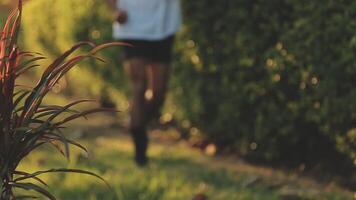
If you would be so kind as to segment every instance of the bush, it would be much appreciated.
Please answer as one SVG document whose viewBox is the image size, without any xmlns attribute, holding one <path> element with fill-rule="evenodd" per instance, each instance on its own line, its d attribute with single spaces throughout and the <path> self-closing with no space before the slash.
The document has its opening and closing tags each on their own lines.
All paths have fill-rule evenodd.
<svg viewBox="0 0 356 200">
<path fill-rule="evenodd" d="M 253 1 L 216 1 L 208 0 L 206 1 L 184 1 L 185 26 L 179 41 L 177 66 L 174 73 L 174 99 L 178 106 L 178 117 L 188 119 L 206 133 L 210 139 L 216 141 L 221 149 L 237 149 L 245 154 L 269 160 L 293 159 L 299 162 L 323 159 L 336 149 L 346 149 L 337 145 L 338 138 L 345 138 L 348 131 L 355 127 L 356 92 L 354 79 L 356 70 L 354 57 L 356 36 L 354 32 L 356 25 L 351 18 L 355 16 L 356 3 L 352 1 L 331 1 L 323 2 L 274 0 L 270 1 L 257 0 Z M 355 149 L 348 148 L 346 154 L 354 154 Z"/>
<path fill-rule="evenodd" d="M 24 43 L 28 47 L 40 52 L 46 52 L 45 56 L 54 57 L 59 55 L 59 53 L 68 48 L 73 42 L 82 41 L 91 41 L 97 43 L 112 41 L 111 34 L 111 15 L 106 6 L 103 2 L 92 0 L 75 0 L 77 1 L 67 0 L 60 1 L 52 0 L 34 0 L 27 3 L 24 8 L 25 15 L 23 32 L 26 36 Z M 100 64 L 89 61 L 80 65 L 86 67 L 79 67 L 69 74 L 68 79 L 74 79 L 76 88 L 68 88 L 69 94 L 84 95 L 107 95 L 107 93 L 117 101 L 118 98 L 124 99 L 123 95 L 115 88 L 121 85 L 121 91 L 125 91 L 123 75 L 118 48 L 111 48 L 102 52 L 100 56 L 109 62 Z M 77 87 L 79 85 L 86 87 Z"/>
</svg>

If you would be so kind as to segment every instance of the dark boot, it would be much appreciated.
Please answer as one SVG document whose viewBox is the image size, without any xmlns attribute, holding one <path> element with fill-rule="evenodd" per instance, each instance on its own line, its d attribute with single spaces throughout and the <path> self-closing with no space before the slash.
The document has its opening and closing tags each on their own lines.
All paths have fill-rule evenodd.
<svg viewBox="0 0 356 200">
<path fill-rule="evenodd" d="M 137 165 L 140 166 L 144 166 L 146 165 L 148 160 L 146 154 L 147 149 L 148 145 L 148 137 L 145 128 L 132 128 L 131 131 L 132 136 L 134 141 L 135 149 L 135 160 Z"/>
</svg>

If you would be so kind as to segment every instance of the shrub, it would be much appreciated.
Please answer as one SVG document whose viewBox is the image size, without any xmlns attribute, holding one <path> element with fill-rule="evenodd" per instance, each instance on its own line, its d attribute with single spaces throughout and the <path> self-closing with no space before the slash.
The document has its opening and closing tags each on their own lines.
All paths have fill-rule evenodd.
<svg viewBox="0 0 356 200">
<path fill-rule="evenodd" d="M 22 1 L 20 0 L 18 9 L 10 15 L 1 33 L 0 48 L 0 176 L 1 180 L 0 185 L 0 200 L 7 200 L 21 198 L 35 198 L 31 196 L 16 197 L 13 190 L 15 188 L 35 191 L 51 199 L 57 199 L 45 189 L 46 183 L 37 176 L 43 174 L 57 172 L 69 172 L 86 174 L 91 175 L 103 180 L 100 176 L 87 171 L 76 169 L 53 169 L 31 173 L 23 171 L 18 171 L 17 167 L 25 157 L 29 156 L 35 150 L 44 145 L 52 145 L 61 153 L 69 159 L 69 145 L 73 145 L 85 151 L 85 147 L 65 137 L 60 131 L 66 123 L 83 116 L 96 112 L 108 110 L 99 108 L 85 111 L 77 111 L 73 109 L 74 106 L 81 103 L 91 101 L 89 100 L 81 100 L 73 102 L 65 106 L 49 105 L 42 105 L 42 101 L 50 90 L 57 84 L 59 79 L 61 78 L 79 62 L 88 58 L 94 58 L 102 60 L 95 55 L 99 50 L 109 46 L 117 45 L 117 43 L 107 44 L 96 46 L 89 42 L 82 42 L 77 44 L 57 58 L 46 68 L 36 86 L 32 89 L 24 89 L 16 85 L 17 78 L 30 69 L 37 66 L 34 62 L 44 59 L 40 54 L 20 51 L 17 44 L 17 40 L 20 28 L 22 9 Z M 84 46 L 88 46 L 90 50 L 88 53 L 71 56 L 74 52 Z M 57 119 L 62 116 L 62 119 Z"/>
<path fill-rule="evenodd" d="M 269 160 L 295 160 L 299 162 L 326 159 L 335 150 L 348 149 L 346 154 L 354 154 L 355 150 L 338 146 L 336 141 L 346 137 L 346 133 L 355 127 L 356 90 L 354 86 L 355 68 L 355 24 L 352 19 L 355 14 L 355 1 L 328 1 L 324 2 L 272 0 L 236 1 L 188 1 L 183 1 L 185 21 L 185 26 L 178 43 L 178 58 L 173 79 L 174 99 L 178 107 L 178 116 L 189 120 L 211 139 L 217 142 L 221 149 L 238 149 L 245 154 Z"/>
<path fill-rule="evenodd" d="M 110 12 L 108 12 L 105 2 L 92 0 L 64 0 L 60 1 L 52 0 L 34 0 L 26 3 L 24 9 L 28 14 L 24 19 L 23 31 L 26 36 L 24 40 L 25 46 L 30 47 L 35 51 L 46 52 L 46 56 L 55 57 L 74 43 L 80 41 L 92 41 L 96 43 L 112 42 L 111 31 L 111 26 L 112 20 Z M 118 98 L 124 99 L 122 91 L 126 91 L 123 72 L 121 66 L 119 50 L 117 49 L 107 49 L 101 52 L 100 56 L 111 62 L 105 63 L 95 63 L 89 60 L 81 63 L 79 67 L 67 75 L 68 79 L 74 80 L 74 85 L 82 85 L 86 89 L 70 88 L 66 92 L 70 94 L 83 95 L 101 95 L 102 92 L 110 94 L 103 94 L 104 96 L 109 95 L 114 101 L 119 103 Z M 121 90 L 117 89 L 120 85 Z M 77 76 L 78 73 L 82 76 Z"/>
</svg>

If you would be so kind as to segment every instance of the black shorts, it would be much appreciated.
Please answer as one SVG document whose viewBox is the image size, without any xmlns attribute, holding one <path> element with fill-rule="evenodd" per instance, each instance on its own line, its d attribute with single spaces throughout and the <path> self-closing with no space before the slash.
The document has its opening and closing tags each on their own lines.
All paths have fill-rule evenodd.
<svg viewBox="0 0 356 200">
<path fill-rule="evenodd" d="M 159 62 L 163 62 L 167 63 L 171 62 L 172 55 L 172 51 L 174 39 L 174 35 L 173 35 L 161 40 L 150 41 L 148 40 L 129 40 L 131 39 L 125 40 L 120 40 L 123 42 L 131 44 L 133 46 L 125 46 L 123 47 L 124 59 L 137 58 L 142 58 L 146 59 L 150 61 Z"/>
</svg>

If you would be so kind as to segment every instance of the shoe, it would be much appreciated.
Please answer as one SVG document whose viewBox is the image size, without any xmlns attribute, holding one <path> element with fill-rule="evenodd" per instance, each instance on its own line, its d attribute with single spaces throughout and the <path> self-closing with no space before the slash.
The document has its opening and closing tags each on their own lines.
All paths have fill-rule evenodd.
<svg viewBox="0 0 356 200">
<path fill-rule="evenodd" d="M 135 148 L 135 160 L 137 165 L 140 166 L 144 166 L 147 164 L 147 160 L 148 160 L 146 155 L 148 144 L 148 137 L 145 129 L 143 128 L 137 128 L 135 129 L 131 129 L 131 133 L 133 137 Z"/>
<path fill-rule="evenodd" d="M 143 167 L 147 165 L 148 161 L 147 156 L 143 155 L 136 155 L 135 158 L 136 165 L 139 167 Z"/>
</svg>

